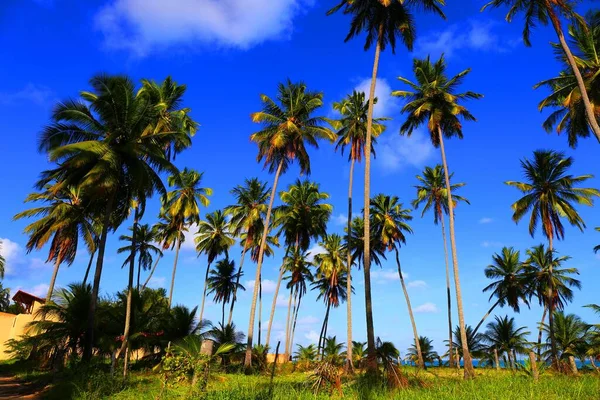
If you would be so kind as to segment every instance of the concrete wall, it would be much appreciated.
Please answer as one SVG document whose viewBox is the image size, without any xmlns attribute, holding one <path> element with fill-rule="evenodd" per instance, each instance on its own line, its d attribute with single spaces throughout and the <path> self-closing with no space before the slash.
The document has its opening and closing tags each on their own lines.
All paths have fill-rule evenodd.
<svg viewBox="0 0 600 400">
<path fill-rule="evenodd" d="M 26 334 L 29 330 L 29 324 L 36 319 L 35 316 L 41 305 L 40 303 L 34 302 L 32 314 L 19 314 L 17 315 L 0 312 L 0 360 L 5 360 L 10 359 L 10 355 L 5 351 L 7 350 L 6 341 L 13 339 L 17 339 Z"/>
</svg>

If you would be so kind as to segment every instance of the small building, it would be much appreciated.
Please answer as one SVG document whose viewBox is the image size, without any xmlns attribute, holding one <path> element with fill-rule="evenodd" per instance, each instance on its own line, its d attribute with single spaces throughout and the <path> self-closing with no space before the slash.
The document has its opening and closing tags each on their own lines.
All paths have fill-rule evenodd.
<svg viewBox="0 0 600 400">
<path fill-rule="evenodd" d="M 12 299 L 17 304 L 18 304 L 23 312 L 17 315 L 8 313 L 0 312 L 0 360 L 10 359 L 10 355 L 6 353 L 6 341 L 13 339 L 17 339 L 27 333 L 29 329 L 29 324 L 37 318 L 36 314 L 39 309 L 45 302 L 45 300 L 23 291 L 19 290 L 15 294 Z"/>
</svg>

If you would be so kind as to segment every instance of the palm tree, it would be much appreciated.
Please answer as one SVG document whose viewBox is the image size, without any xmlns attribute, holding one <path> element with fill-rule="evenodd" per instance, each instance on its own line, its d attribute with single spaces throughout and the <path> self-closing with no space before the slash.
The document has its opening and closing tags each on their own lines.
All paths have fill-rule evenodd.
<svg viewBox="0 0 600 400">
<path fill-rule="evenodd" d="M 581 21 L 583 18 L 576 13 L 574 9 L 575 3 L 570 1 L 542 0 L 493 0 L 483 6 L 482 11 L 488 7 L 498 8 L 505 5 L 510 7 L 506 20 L 510 23 L 515 15 L 520 12 L 524 12 L 525 24 L 523 32 L 523 40 L 526 46 L 531 46 L 530 37 L 531 30 L 536 24 L 547 25 L 549 21 L 552 25 L 559 40 L 560 46 L 566 57 L 566 61 L 575 77 L 581 98 L 583 101 L 588 122 L 592 130 L 600 142 L 600 127 L 597 121 L 593 106 L 588 95 L 588 90 L 578 63 L 570 49 L 564 34 L 560 17 L 563 16 L 570 20 Z"/>
<path fill-rule="evenodd" d="M 526 269 L 520 259 L 520 252 L 511 247 L 503 247 L 501 254 L 493 254 L 493 264 L 487 266 L 485 270 L 485 276 L 489 279 L 497 279 L 483 289 L 483 292 L 492 292 L 488 301 L 495 297 L 497 300 L 484 316 L 475 328 L 475 334 L 479 328 L 484 321 L 498 305 L 502 307 L 507 305 L 513 309 L 516 313 L 520 313 L 520 301 L 528 306 L 528 287 L 525 275 Z"/>
<path fill-rule="evenodd" d="M 0 285 L 0 312 L 7 312 L 10 306 L 10 288 L 4 287 L 1 282 Z"/>
<path fill-rule="evenodd" d="M 208 285 L 208 280 L 211 263 L 222 254 L 229 258 L 228 252 L 230 247 L 234 245 L 235 241 L 231 230 L 231 226 L 225 213 L 221 209 L 206 215 L 206 220 L 200 221 L 197 235 L 195 239 L 197 255 L 206 254 L 207 258 L 207 267 L 200 311 L 200 320 L 203 319 L 204 308 Z"/>
<path fill-rule="evenodd" d="M 48 185 L 43 192 L 29 194 L 25 202 L 43 202 L 41 206 L 30 209 L 15 215 L 14 219 L 40 217 L 38 220 L 26 226 L 24 231 L 29 237 L 26 247 L 28 253 L 35 249 L 39 250 L 50 241 L 50 248 L 46 262 L 54 261 L 54 269 L 46 298 L 46 303 L 51 300 L 59 268 L 62 263 L 73 264 L 79 243 L 79 237 L 82 237 L 90 253 L 94 247 L 94 228 L 91 221 L 89 212 L 86 210 L 83 190 L 72 187 L 64 188 L 54 193 Z M 4 276 L 4 272 L 2 267 L 2 279 Z"/>
<path fill-rule="evenodd" d="M 383 1 L 369 0 L 342 0 L 339 4 L 326 13 L 330 15 L 342 9 L 344 14 L 351 15 L 352 19 L 349 32 L 345 39 L 346 42 L 363 32 L 367 33 L 364 49 L 368 50 L 375 41 L 375 52 L 368 106 L 364 154 L 368 155 L 365 159 L 364 204 L 364 224 L 365 232 L 370 232 L 370 217 L 369 213 L 370 191 L 370 155 L 372 151 L 373 121 L 373 112 L 375 101 L 375 93 L 380 54 L 389 45 L 393 53 L 395 53 L 397 38 L 401 40 L 409 51 L 412 50 L 415 37 L 414 21 L 410 11 L 412 7 L 417 8 L 421 7 L 428 11 L 432 11 L 445 18 L 440 6 L 445 3 L 441 0 L 417 0 L 409 2 L 398 0 L 387 0 Z M 376 362 L 375 339 L 372 312 L 370 273 L 370 235 L 365 234 L 364 249 L 364 261 L 366 316 L 368 351 L 368 365 L 370 372 L 376 372 Z"/>
<path fill-rule="evenodd" d="M 0 241 L 0 278 L 3 279 L 4 279 L 5 271 L 5 259 L 1 252 L 2 248 L 2 241 Z"/>
<path fill-rule="evenodd" d="M 263 125 L 263 129 L 251 135 L 251 140 L 258 144 L 259 149 L 257 161 L 264 161 L 264 166 L 269 168 L 270 173 L 276 172 L 263 227 L 261 243 L 257 265 L 255 283 L 260 281 L 264 252 L 270 225 L 271 213 L 276 193 L 278 180 L 281 174 L 287 171 L 288 167 L 296 160 L 299 164 L 301 173 L 310 174 L 310 158 L 307 151 L 306 144 L 317 147 L 319 139 L 335 140 L 333 132 L 323 126 L 326 121 L 324 117 L 313 116 L 315 112 L 323 105 L 323 93 L 308 91 L 305 83 L 293 83 L 289 80 L 284 84 L 279 84 L 277 102 L 262 94 L 263 110 L 251 115 L 252 121 Z M 255 285 L 250 310 L 246 355 L 244 364 L 247 369 L 251 366 L 255 316 L 259 285 Z"/>
<path fill-rule="evenodd" d="M 586 138 L 590 136 L 590 128 L 587 117 L 585 105 L 580 94 L 577 79 L 573 73 L 559 45 L 554 44 L 555 51 L 563 61 L 563 68 L 558 77 L 545 80 L 536 84 L 534 88 L 544 86 L 550 88 L 551 94 L 541 101 L 538 107 L 541 111 L 545 108 L 552 107 L 553 111 L 543 124 L 544 129 L 550 134 L 555 127 L 557 134 L 567 133 L 569 147 L 576 148 L 579 138 Z M 585 85 L 588 90 L 589 99 L 596 115 L 600 113 L 598 107 L 600 103 L 597 89 L 600 82 L 597 78 L 600 67 L 600 59 L 598 55 L 600 48 L 600 13 L 591 10 L 586 16 L 586 21 L 574 20 L 569 29 L 569 33 L 571 45 L 577 52 L 574 57 L 585 81 Z"/>
<path fill-rule="evenodd" d="M 323 253 L 315 255 L 314 262 L 317 268 L 316 279 L 313 283 L 312 290 L 318 290 L 317 300 L 323 299 L 326 305 L 326 311 L 320 337 L 318 350 L 320 351 L 322 342 L 327 336 L 327 331 L 330 307 L 338 308 L 340 301 L 347 301 L 348 295 L 346 282 L 348 278 L 348 271 L 347 267 L 344 263 L 346 249 L 342 242 L 342 238 L 336 234 L 326 235 L 323 241 L 319 245 L 324 249 Z"/>
<path fill-rule="evenodd" d="M 341 149 L 342 154 L 348 145 L 349 151 L 348 157 L 350 164 L 348 199 L 347 243 L 350 242 L 349 236 L 351 231 L 351 225 L 353 216 L 352 195 L 354 168 L 355 161 L 361 162 L 364 154 L 367 132 L 369 103 L 365 99 L 365 93 L 361 92 L 353 91 L 353 93 L 342 100 L 333 104 L 333 108 L 341 114 L 341 118 L 337 121 L 338 137 L 335 150 Z M 347 303 L 347 343 L 352 343 L 352 316 L 351 295 L 351 253 L 347 251 L 347 264 L 350 268 L 348 269 L 347 288 L 346 290 L 348 294 Z M 381 123 L 389 118 L 376 118 L 373 120 L 371 134 L 372 141 L 371 153 L 375 156 L 374 146 L 376 143 L 376 138 L 385 131 L 385 125 Z M 346 353 L 347 361 L 347 370 L 351 370 L 353 365 L 352 360 L 352 348 L 350 345 Z M 376 97 L 373 104 L 377 103 Z"/>
<path fill-rule="evenodd" d="M 600 196 L 600 191 L 592 188 L 581 188 L 575 186 L 592 178 L 594 175 L 587 175 L 575 176 L 567 174 L 574 161 L 572 157 L 567 157 L 561 152 L 539 150 L 534 152 L 533 160 L 525 159 L 520 162 L 527 182 L 506 181 L 507 185 L 515 187 L 525 195 L 513 204 L 513 220 L 517 223 L 530 211 L 529 232 L 533 238 L 539 222 L 542 224 L 542 231 L 549 243 L 549 251 L 553 250 L 553 241 L 555 237 L 560 240 L 564 238 L 564 227 L 560 218 L 566 218 L 569 223 L 583 231 L 585 223 L 574 207 L 572 203 L 593 206 L 593 197 Z"/>
<path fill-rule="evenodd" d="M 418 346 L 415 341 L 408 350 L 407 354 L 407 358 L 411 361 L 417 364 L 422 360 L 425 364 L 424 365 L 426 369 L 426 363 L 430 363 L 432 364 L 439 359 L 439 355 L 433 348 L 433 340 L 429 339 L 430 338 L 424 336 L 420 336 L 418 342 Z"/>
<path fill-rule="evenodd" d="M 579 275 L 577 268 L 563 268 L 562 264 L 571 258 L 567 256 L 555 257 L 556 251 L 550 248 L 546 249 L 544 245 L 540 244 L 527 251 L 528 258 L 525 262 L 525 276 L 531 287 L 530 296 L 536 296 L 540 305 L 544 307 L 544 311 L 540 325 L 540 332 L 538 338 L 538 358 L 540 354 L 541 335 L 546 313 L 549 315 L 549 334 L 551 345 L 551 359 L 554 365 L 558 361 L 556 344 L 554 336 L 554 323 L 553 319 L 555 311 L 563 310 L 567 302 L 572 301 L 573 296 L 573 292 L 571 288 L 581 289 L 581 282 L 570 275 Z"/>
<path fill-rule="evenodd" d="M 586 354 L 589 358 L 591 364 L 595 371 L 599 371 L 598 367 L 596 366 L 595 361 L 600 353 L 600 324 L 593 324 L 588 326 L 587 343 L 588 344 Z M 600 314 L 600 305 L 594 304 L 589 304 L 583 307 L 592 309 L 596 314 Z"/>
<path fill-rule="evenodd" d="M 495 321 L 488 323 L 487 330 L 482 336 L 483 340 L 487 343 L 490 349 L 495 349 L 499 354 L 506 353 L 511 368 L 515 368 L 516 359 L 512 358 L 517 354 L 523 354 L 529 351 L 527 336 L 530 334 L 525 327 L 516 327 L 514 318 L 502 317 L 495 316 Z"/>
<path fill-rule="evenodd" d="M 155 99 L 145 90 L 136 91 L 134 83 L 125 76 L 97 75 L 91 81 L 92 91 L 81 92 L 81 99 L 62 102 L 55 108 L 52 118 L 53 122 L 44 129 L 40 139 L 39 150 L 47 153 L 50 161 L 58 163 L 58 167 L 43 172 L 37 187 L 52 183 L 48 191 L 58 193 L 64 188 L 77 187 L 85 193 L 89 209 L 101 223 L 102 231 L 99 236 L 96 266 L 86 333 L 84 359 L 89 360 L 92 354 L 94 321 L 108 230 L 117 228 L 127 216 L 131 200 L 135 199 L 141 204 L 156 191 L 164 195 L 166 191 L 158 173 L 176 171 L 167 150 L 175 143 L 182 143 L 181 138 L 188 138 L 195 130 L 196 125 L 189 117 L 189 109 L 178 109 L 185 87 L 180 87 L 180 95 L 169 98 L 170 103 L 156 104 Z M 185 124 L 179 123 L 184 119 L 189 122 Z"/>
<path fill-rule="evenodd" d="M 156 232 L 147 224 L 137 225 L 136 226 L 137 231 L 135 235 L 135 249 L 133 246 L 133 235 L 120 235 L 119 240 L 131 243 L 118 249 L 117 253 L 120 254 L 125 252 L 129 254 L 123 265 L 124 266 L 130 263 L 132 257 L 138 256 L 137 290 L 140 290 L 140 280 L 141 270 L 148 270 L 151 268 L 153 260 L 152 252 L 158 257 L 162 257 L 162 250 L 153 244 L 156 240 Z M 128 231 L 133 232 L 134 227 L 130 227 Z"/>
<path fill-rule="evenodd" d="M 214 327 L 209 331 L 207 333 L 207 337 L 213 341 L 215 345 L 215 351 L 218 351 L 220 347 L 232 346 L 232 352 L 236 353 L 241 351 L 243 348 L 243 343 L 245 336 L 243 332 L 236 330 L 236 326 L 232 323 L 224 326 L 220 324 L 218 327 Z M 223 365 L 229 364 L 229 354 L 222 356 L 222 361 Z"/>
<path fill-rule="evenodd" d="M 240 272 L 236 273 L 235 270 L 235 262 L 232 260 L 225 259 L 217 262 L 214 269 L 210 270 L 208 280 L 208 294 L 214 294 L 213 302 L 218 303 L 222 303 L 222 316 L 221 325 L 225 326 L 225 307 L 232 299 L 233 295 L 238 289 L 245 290 L 244 286 L 239 283 L 239 276 Z"/>
<path fill-rule="evenodd" d="M 360 368 L 362 362 L 365 358 L 366 352 L 365 345 L 366 347 L 366 342 L 363 342 L 353 341 L 352 344 L 353 365 L 358 368 Z"/>
<path fill-rule="evenodd" d="M 554 324 L 554 335 L 559 359 L 569 361 L 573 373 L 577 374 L 577 367 L 574 361 L 575 358 L 584 358 L 588 345 L 586 341 L 586 337 L 588 333 L 589 327 L 581 318 L 574 314 L 566 314 L 562 311 L 556 311 L 553 318 Z M 544 324 L 543 329 L 550 338 L 550 330 L 549 326 Z"/>
<path fill-rule="evenodd" d="M 310 344 L 306 346 L 303 346 L 299 344 L 297 346 L 298 349 L 295 354 L 296 359 L 297 363 L 305 369 L 310 367 L 315 361 L 317 356 L 317 349 L 314 344 Z"/>
<path fill-rule="evenodd" d="M 167 194 L 163 201 L 163 213 L 168 215 L 171 223 L 175 225 L 172 227 L 180 233 L 175 235 L 174 241 L 169 241 L 170 246 L 176 248 L 170 289 L 169 294 L 169 306 L 172 302 L 178 257 L 182 242 L 179 237 L 183 235 L 183 231 L 193 225 L 198 225 L 200 222 L 200 205 L 207 207 L 210 203 L 208 196 L 212 196 L 212 189 L 201 187 L 202 183 L 203 173 L 186 168 L 182 171 L 180 171 L 168 177 L 168 184 L 175 189 Z M 165 240 L 165 247 L 167 243 Z"/>
<path fill-rule="evenodd" d="M 466 325 L 465 329 L 467 344 L 463 346 L 462 332 L 459 326 L 456 326 L 453 332 L 453 341 L 452 345 L 458 356 L 455 362 L 458 367 L 460 364 L 460 359 L 465 357 L 463 352 L 465 347 L 469 349 L 470 356 L 474 358 L 481 358 L 487 351 L 487 350 L 483 343 L 483 335 L 480 333 L 475 333 L 473 328 L 469 325 Z M 445 341 L 448 346 L 448 341 Z"/>
<path fill-rule="evenodd" d="M 364 259 L 364 219 L 361 217 L 355 217 L 352 221 L 349 238 L 350 242 L 345 246 L 348 247 L 352 257 L 352 265 L 357 264 L 360 269 L 361 266 Z M 381 259 L 386 259 L 385 254 L 386 249 L 381 242 L 381 236 L 376 234 L 375 230 L 371 230 L 370 241 L 371 245 L 370 258 L 371 263 L 381 267 Z"/>
<path fill-rule="evenodd" d="M 237 278 L 238 285 L 242 271 L 245 254 L 251 247 L 254 238 L 258 236 L 263 230 L 263 223 L 266 213 L 269 190 L 267 183 L 263 182 L 256 178 L 251 179 L 246 179 L 244 186 L 238 185 L 231 192 L 236 199 L 236 204 L 226 207 L 225 211 L 227 215 L 231 216 L 231 222 L 233 236 L 239 237 L 245 234 L 245 240 L 243 240 L 243 248 Z M 229 325 L 232 321 L 232 318 L 234 306 L 237 299 L 237 289 L 234 288 L 229 317 Z"/>
<path fill-rule="evenodd" d="M 174 219 L 171 215 L 161 210 L 159 217 L 159 221 L 153 227 L 155 234 L 156 241 L 162 246 L 162 250 L 166 250 L 168 249 L 173 250 L 176 246 L 180 247 L 185 241 L 185 233 L 188 232 L 188 228 L 178 223 L 179 219 Z M 142 288 L 145 289 L 149 283 L 161 258 L 160 255 L 155 262 L 153 267 Z M 170 293 L 172 296 L 173 291 L 171 287 Z M 178 253 L 176 253 L 176 258 L 178 258 Z M 173 279 L 171 284 L 173 287 Z M 169 299 L 169 306 L 171 302 Z"/>
<path fill-rule="evenodd" d="M 412 229 L 407 222 L 412 220 L 409 209 L 404 209 L 397 196 L 387 196 L 381 193 L 371 200 L 371 213 L 373 220 L 373 229 L 381 239 L 381 243 L 389 251 L 394 250 L 395 254 L 399 277 L 406 301 L 418 356 L 418 366 L 424 369 L 425 367 L 423 358 L 420 351 L 419 337 L 408 293 L 402 272 L 399 256 L 399 246 L 406 243 L 405 233 L 412 233 Z"/>
<path fill-rule="evenodd" d="M 323 361 L 333 365 L 341 365 L 345 357 L 344 358 L 343 350 L 346 344 L 342 342 L 337 342 L 336 336 L 324 338 L 323 349 Z"/>
<path fill-rule="evenodd" d="M 451 301 L 450 278 L 448 255 L 445 224 L 445 215 L 449 214 L 448 205 L 448 193 L 445 186 L 444 177 L 445 175 L 443 166 L 438 164 L 434 168 L 426 167 L 421 176 L 416 176 L 420 184 L 414 187 L 417 189 L 417 197 L 412 203 L 415 210 L 424 202 L 424 206 L 420 217 L 423 217 L 428 210 L 433 209 L 434 223 L 436 226 L 441 221 L 441 226 L 444 249 L 446 276 L 447 300 L 448 325 L 449 359 L 449 366 L 453 367 L 452 330 L 452 322 Z M 465 185 L 465 183 L 451 184 L 451 189 L 454 206 L 460 201 L 470 204 L 467 199 L 456 194 L 457 190 Z M 450 174 L 450 181 L 451 181 L 454 174 Z"/>
<path fill-rule="evenodd" d="M 449 219 L 450 237 L 459 322 L 462 334 L 462 344 L 467 345 L 457 253 L 454 223 L 454 203 L 450 181 L 450 175 L 444 145 L 444 138 L 463 137 L 461 120 L 475 121 L 475 117 L 461 104 L 466 99 L 479 99 L 483 95 L 469 91 L 462 93 L 456 93 L 465 76 L 469 73 L 470 68 L 449 79 L 446 74 L 446 64 L 443 55 L 433 64 L 428 56 L 426 59 L 413 59 L 413 69 L 416 79 L 416 84 L 400 76 L 398 79 L 410 87 L 413 91 L 394 91 L 391 95 L 407 98 L 408 102 L 403 107 L 402 112 L 408 114 L 407 118 L 400 129 L 400 133 L 410 136 L 415 129 L 426 123 L 434 147 L 440 147 L 448 202 Z M 465 364 L 464 373 L 465 378 L 474 377 L 474 371 L 467 347 L 463 351 Z"/>
</svg>

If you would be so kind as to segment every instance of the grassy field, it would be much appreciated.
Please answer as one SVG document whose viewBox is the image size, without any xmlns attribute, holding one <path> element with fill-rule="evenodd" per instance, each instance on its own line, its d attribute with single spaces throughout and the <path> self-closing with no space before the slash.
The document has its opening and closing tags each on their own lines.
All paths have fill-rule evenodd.
<svg viewBox="0 0 600 400">
<path fill-rule="evenodd" d="M 310 373 L 279 373 L 275 376 L 272 393 L 269 395 L 269 377 L 265 375 L 252 375 L 213 373 L 206 391 L 201 393 L 186 382 L 164 386 L 160 375 L 151 371 L 132 373 L 126 383 L 117 377 L 113 378 L 108 373 L 95 370 L 84 371 L 80 369 L 73 371 L 68 370 L 57 376 L 47 373 L 32 372 L 26 369 L 3 365 L 0 369 L 0 374 L 6 376 L 9 372 L 36 388 L 43 388 L 37 398 L 60 399 L 118 399 L 123 400 L 188 399 L 193 398 L 210 400 L 263 399 L 279 399 L 283 400 L 340 398 L 340 393 L 323 390 L 315 396 Z M 370 384 L 360 376 L 342 381 L 343 398 L 371 400 L 388 399 L 411 400 L 455 399 L 476 400 L 499 400 L 532 399 L 546 400 L 585 399 L 600 399 L 600 376 L 589 372 L 576 377 L 544 373 L 537 382 L 522 374 L 488 369 L 477 370 L 477 378 L 470 381 L 463 381 L 459 372 L 446 368 L 433 368 L 425 372 L 418 372 L 408 368 L 403 371 L 410 381 L 407 388 L 389 390 L 380 383 Z"/>
</svg>

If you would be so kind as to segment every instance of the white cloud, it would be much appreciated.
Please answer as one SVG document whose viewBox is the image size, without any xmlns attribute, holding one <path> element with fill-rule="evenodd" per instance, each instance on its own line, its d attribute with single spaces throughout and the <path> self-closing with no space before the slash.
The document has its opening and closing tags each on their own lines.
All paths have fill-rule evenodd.
<svg viewBox="0 0 600 400">
<path fill-rule="evenodd" d="M 281 294 L 277 296 L 276 305 L 276 307 L 288 307 L 288 304 L 289 296 L 281 295 Z"/>
<path fill-rule="evenodd" d="M 386 79 L 381 78 L 377 78 L 376 82 L 375 95 L 377 99 L 377 104 L 374 105 L 373 113 L 375 118 L 384 117 L 392 117 L 392 113 L 399 113 L 399 99 L 391 96 L 392 89 Z M 361 81 L 355 88 L 359 92 L 365 92 L 367 100 L 370 93 L 371 78 L 368 78 Z"/>
<path fill-rule="evenodd" d="M 49 285 L 45 283 L 41 283 L 34 286 L 25 288 L 23 287 L 17 287 L 12 294 L 16 293 L 19 290 L 33 295 L 38 297 L 45 298 L 47 294 L 49 287 Z M 54 291 L 55 294 L 59 288 L 55 286 Z"/>
<path fill-rule="evenodd" d="M 493 222 L 493 219 L 488 217 L 484 217 L 479 220 L 480 225 L 481 224 L 488 224 Z"/>
<path fill-rule="evenodd" d="M 412 281 L 408 282 L 407 287 L 410 288 L 427 288 L 428 286 L 426 282 L 422 280 L 414 280 L 416 281 Z"/>
<path fill-rule="evenodd" d="M 371 269 L 371 278 L 374 283 L 381 284 L 385 284 L 391 281 L 399 281 L 399 276 L 397 270 L 391 269 Z M 404 272 L 404 278 L 407 279 L 408 275 Z"/>
<path fill-rule="evenodd" d="M 396 129 L 390 129 L 390 131 L 378 139 L 378 143 L 376 148 L 377 158 L 374 162 L 377 167 L 381 169 L 386 173 L 392 173 L 400 171 L 407 166 L 420 168 L 426 164 L 434 154 L 435 150 L 431 142 L 429 137 L 419 130 L 413 132 L 410 137 L 399 135 Z"/>
<path fill-rule="evenodd" d="M 24 103 L 32 103 L 38 105 L 46 105 L 52 101 L 54 97 L 52 90 L 45 86 L 28 83 L 24 88 L 14 92 L 0 92 L 0 103 L 5 105 L 9 104 Z"/>
<path fill-rule="evenodd" d="M 195 239 L 196 236 L 198 231 L 198 224 L 194 224 L 189 227 L 187 232 L 184 233 L 185 241 L 182 243 L 181 250 L 195 251 L 196 250 Z"/>
<path fill-rule="evenodd" d="M 165 287 L 166 279 L 165 277 L 155 276 L 153 276 L 150 280 L 148 284 L 148 287 L 153 288 L 163 288 Z"/>
<path fill-rule="evenodd" d="M 339 213 L 338 215 L 334 216 L 333 216 L 331 220 L 337 225 L 342 226 L 346 226 L 348 221 L 348 217 L 347 213 Z M 351 218 L 355 218 L 361 215 L 357 213 L 353 213 Z"/>
<path fill-rule="evenodd" d="M 493 29 L 496 24 L 492 22 L 470 21 L 469 26 L 459 25 L 452 25 L 443 31 L 426 35 L 419 39 L 416 44 L 416 54 L 423 57 L 429 55 L 433 58 L 438 58 L 443 52 L 447 58 L 453 57 L 459 50 L 486 52 L 491 52 L 502 53 L 507 52 L 513 48 L 519 43 L 518 39 L 507 40 L 504 36 L 494 33 Z"/>
<path fill-rule="evenodd" d="M 247 49 L 268 40 L 286 40 L 292 35 L 294 18 L 309 6 L 313 4 L 315 0 L 169 0 L 113 0 L 96 15 L 96 26 L 104 35 L 104 43 L 108 48 L 129 50 L 137 56 L 144 56 L 153 51 L 180 46 L 204 45 L 211 48 L 217 47 Z"/>
<path fill-rule="evenodd" d="M 435 313 L 439 312 L 438 308 L 437 307 L 434 303 L 428 302 L 427 302 L 415 308 L 414 311 L 416 313 Z"/>
<path fill-rule="evenodd" d="M 262 291 L 263 295 L 268 294 L 272 294 L 275 292 L 276 286 L 276 282 L 272 280 L 271 280 L 266 279 L 262 280 Z M 247 280 L 244 285 L 246 289 L 246 291 L 250 292 L 254 290 L 254 288 L 255 280 Z"/>
<path fill-rule="evenodd" d="M 311 343 L 317 343 L 319 340 L 319 335 L 316 331 L 312 330 L 307 333 L 304 334 L 304 337 Z"/>
<path fill-rule="evenodd" d="M 319 322 L 319 319 L 311 315 L 298 319 L 297 323 L 300 325 L 311 325 L 315 324 Z"/>
<path fill-rule="evenodd" d="M 310 263 L 311 262 L 315 259 L 314 258 L 316 255 L 325 253 L 325 249 L 321 246 L 319 245 L 315 245 L 309 249 L 307 253 L 308 253 L 307 259 Z"/>
<path fill-rule="evenodd" d="M 17 265 L 22 264 L 23 251 L 19 244 L 10 240 L 6 238 L 0 238 L 0 253 L 4 257 L 5 261 L 5 274 L 8 275 L 13 274 L 16 270 Z"/>
<path fill-rule="evenodd" d="M 41 269 L 49 267 L 52 267 L 52 264 L 48 263 L 47 263 L 43 260 L 39 258 L 35 257 L 36 258 L 31 259 L 30 263 L 30 267 L 33 269 Z"/>
<path fill-rule="evenodd" d="M 485 248 L 494 248 L 501 247 L 504 245 L 500 242 L 496 241 L 483 241 L 481 245 Z"/>
</svg>

